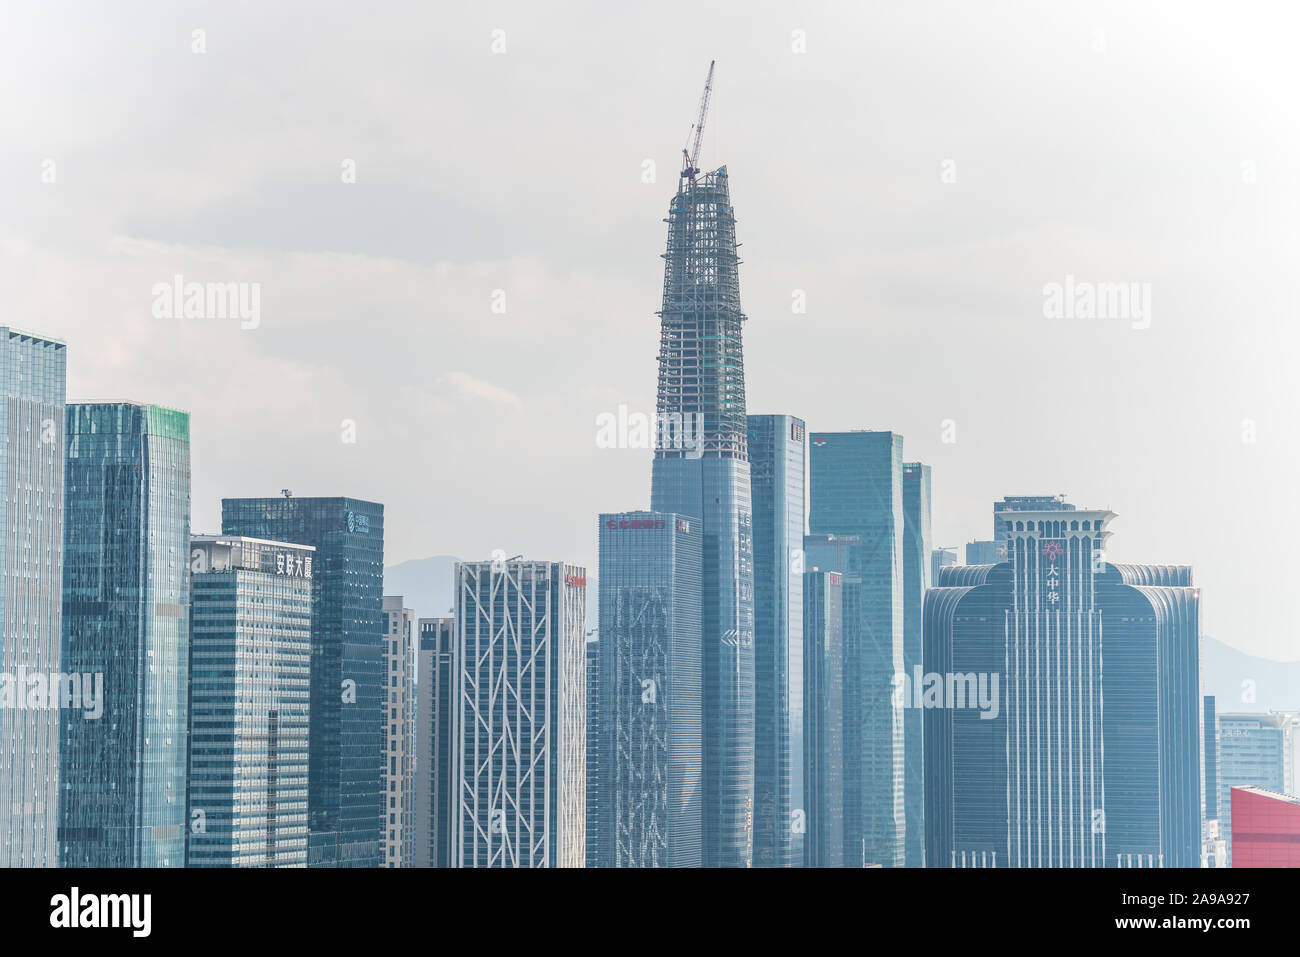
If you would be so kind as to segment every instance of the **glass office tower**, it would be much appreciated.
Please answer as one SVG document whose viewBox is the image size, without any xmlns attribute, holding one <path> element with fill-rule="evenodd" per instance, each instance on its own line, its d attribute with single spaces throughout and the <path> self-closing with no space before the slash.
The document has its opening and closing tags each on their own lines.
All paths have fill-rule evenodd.
<svg viewBox="0 0 1300 957">
<path fill-rule="evenodd" d="M 1198 867 L 1201 862 L 1201 786 L 1198 593 L 1187 566 L 1109 564 L 1103 558 L 1113 512 L 1049 508 L 1001 511 L 999 540 L 1007 543 L 1010 560 L 997 565 L 946 567 L 925 600 L 925 673 L 935 676 L 937 700 L 924 705 L 927 866 L 982 867 Z"/>
<path fill-rule="evenodd" d="M 0 406 L 0 532 L 0 673 L 11 682 L 12 702 L 0 695 L 0 867 L 51 867 L 58 866 L 59 708 L 52 700 L 37 708 L 26 706 L 30 679 L 47 684 L 61 672 L 64 439 L 66 346 L 61 342 L 0 326 L 0 383 L 4 398 Z"/>
<path fill-rule="evenodd" d="M 835 573 L 840 579 L 840 726 L 842 735 L 839 753 L 840 805 L 841 817 L 839 833 L 842 842 L 839 851 L 840 865 L 822 865 L 863 867 L 861 759 L 863 730 L 857 718 L 859 714 L 861 676 L 860 671 L 862 627 L 861 614 L 863 587 L 861 570 L 862 556 L 862 538 L 856 535 L 821 534 L 805 536 L 805 568 Z M 834 797 L 828 795 L 824 800 L 833 801 Z"/>
<path fill-rule="evenodd" d="M 312 592 L 314 549 L 307 546 L 232 536 L 200 535 L 190 539 L 191 597 L 189 692 L 188 867 L 306 867 L 308 856 L 308 783 Z"/>
<path fill-rule="evenodd" d="M 311 738 L 309 769 L 309 867 L 378 867 L 381 862 L 381 823 L 384 813 L 383 775 L 387 686 L 382 612 L 384 508 L 381 504 L 348 498 L 297 498 L 288 495 L 276 498 L 222 499 L 222 533 L 301 543 L 316 548 L 312 629 Z"/>
<path fill-rule="evenodd" d="M 452 810 L 452 867 L 583 867 L 585 862 L 586 688 L 585 633 L 586 571 L 567 563 L 515 560 L 457 563 L 455 572 L 456 700 L 453 717 L 453 757 L 456 801 Z"/>
<path fill-rule="evenodd" d="M 972 541 L 965 544 L 965 564 L 969 565 L 990 564 L 996 564 L 1006 560 L 1006 548 L 995 541 Z"/>
<path fill-rule="evenodd" d="M 754 867 L 802 867 L 807 809 L 804 794 L 804 709 L 802 588 L 804 563 L 806 439 L 804 421 L 788 415 L 748 416 L 748 444 L 751 474 L 753 521 L 755 634 L 755 806 Z"/>
<path fill-rule="evenodd" d="M 858 573 L 861 585 L 857 627 L 853 686 L 846 680 L 846 724 L 860 729 L 857 760 L 845 760 L 846 791 L 857 796 L 855 814 L 846 813 L 846 866 L 902 866 L 904 862 L 905 809 L 904 796 L 904 713 L 894 694 L 894 677 L 904 673 L 904 538 L 902 437 L 890 432 L 817 433 L 812 436 L 810 534 L 859 537 Z"/>
<path fill-rule="evenodd" d="M 704 865 L 743 868 L 752 863 L 754 803 L 754 637 L 752 528 L 742 340 L 743 315 L 740 302 L 734 210 L 730 202 L 727 169 L 723 167 L 689 181 L 684 177 L 670 205 L 661 320 L 657 409 L 659 419 L 651 491 L 651 511 L 688 516 L 703 524 L 702 608 L 705 656 Z"/>
<path fill-rule="evenodd" d="M 959 564 L 955 549 L 945 548 L 932 549 L 931 556 L 931 582 L 937 581 L 939 573 L 939 569 L 950 565 Z"/>
<path fill-rule="evenodd" d="M 904 674 L 913 675 L 922 664 L 923 629 L 922 619 L 924 594 L 931 584 L 931 467 L 920 463 L 905 463 L 903 469 L 904 541 Z M 924 867 L 924 815 L 922 717 L 920 709 L 904 708 L 904 768 L 905 864 L 909 867 Z"/>
<path fill-rule="evenodd" d="M 638 511 L 599 515 L 600 702 L 598 838 L 597 864 L 609 867 L 700 867 L 702 860 L 702 631 L 700 605 L 702 537 L 697 520 L 677 515 Z"/>
<path fill-rule="evenodd" d="M 1294 774 L 1294 747 L 1300 715 L 1286 712 L 1224 714 L 1217 714 L 1218 740 L 1216 794 L 1215 804 L 1222 815 L 1219 831 L 1225 841 L 1226 866 L 1235 866 L 1233 856 L 1233 831 L 1241 831 L 1230 818 L 1232 807 L 1230 792 L 1233 787 L 1255 786 L 1284 794 L 1294 795 L 1296 790 Z"/>
<path fill-rule="evenodd" d="M 839 572 L 810 569 L 803 574 L 804 612 L 805 796 L 806 816 L 803 822 L 806 830 L 804 865 L 808 867 L 842 867 L 844 860 L 843 816 L 844 804 L 843 773 L 844 748 L 843 707 L 843 593 L 842 576 Z"/>
<path fill-rule="evenodd" d="M 62 645 L 65 672 L 103 675 L 104 708 L 98 719 L 77 710 L 64 713 L 61 736 L 60 853 L 63 867 L 182 867 L 185 859 L 189 611 L 190 442 L 188 413 L 149 405 L 123 402 L 67 405 Z"/>
<path fill-rule="evenodd" d="M 454 791 L 454 768 L 452 763 L 453 715 L 457 692 L 454 653 L 454 618 L 420 618 L 418 622 L 419 635 L 416 740 L 414 852 L 413 867 L 451 867 L 451 826 Z"/>
</svg>

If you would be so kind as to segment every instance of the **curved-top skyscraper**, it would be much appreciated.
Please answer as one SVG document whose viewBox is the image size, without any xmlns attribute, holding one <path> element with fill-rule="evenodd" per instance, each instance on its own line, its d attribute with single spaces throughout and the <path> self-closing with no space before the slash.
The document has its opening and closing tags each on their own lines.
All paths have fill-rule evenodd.
<svg viewBox="0 0 1300 957">
<path fill-rule="evenodd" d="M 694 516 L 703 522 L 702 594 L 704 706 L 704 769 L 703 858 L 705 867 L 746 867 L 752 860 L 754 803 L 754 629 L 752 525 L 742 342 L 743 315 L 740 304 L 734 211 L 730 202 L 726 167 L 694 177 L 684 175 L 670 205 L 661 324 L 657 408 L 659 423 L 652 477 L 651 510 Z"/>
</svg>

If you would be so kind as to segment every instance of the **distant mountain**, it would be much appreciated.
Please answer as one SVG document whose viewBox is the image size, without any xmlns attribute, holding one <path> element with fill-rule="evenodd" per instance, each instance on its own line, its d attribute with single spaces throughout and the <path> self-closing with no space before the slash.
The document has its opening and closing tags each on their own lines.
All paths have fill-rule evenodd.
<svg viewBox="0 0 1300 957">
<path fill-rule="evenodd" d="M 458 560 L 455 556 L 439 555 L 428 558 L 413 560 L 386 567 L 384 573 L 384 595 L 403 595 L 406 607 L 413 609 L 419 618 L 450 617 L 454 593 L 454 565 Z"/>
<path fill-rule="evenodd" d="M 1204 693 L 1215 695 L 1217 711 L 1227 713 L 1277 711 L 1300 711 L 1300 661 L 1280 662 L 1247 654 L 1207 635 L 1204 639 L 1202 669 Z M 407 607 L 414 609 L 418 617 L 443 617 L 451 614 L 454 592 L 454 556 L 439 555 L 400 563 L 385 569 L 384 595 L 403 595 Z M 588 576 L 588 629 L 594 629 L 598 620 L 596 579 Z M 1254 701 L 1246 700 L 1252 689 Z"/>
<path fill-rule="evenodd" d="M 386 567 L 384 574 L 384 596 L 404 596 L 405 606 L 414 610 L 417 618 L 450 617 L 454 601 L 454 565 L 459 559 L 453 556 L 440 555 L 427 558 L 413 560 Z M 589 574 L 587 592 L 588 598 L 587 621 L 588 630 L 595 629 L 598 618 L 596 577 Z"/>
<path fill-rule="evenodd" d="M 1300 711 L 1300 661 L 1281 662 L 1249 655 L 1206 635 L 1204 639 L 1202 667 L 1203 692 L 1216 697 L 1216 712 L 1233 713 L 1274 711 Z"/>
</svg>

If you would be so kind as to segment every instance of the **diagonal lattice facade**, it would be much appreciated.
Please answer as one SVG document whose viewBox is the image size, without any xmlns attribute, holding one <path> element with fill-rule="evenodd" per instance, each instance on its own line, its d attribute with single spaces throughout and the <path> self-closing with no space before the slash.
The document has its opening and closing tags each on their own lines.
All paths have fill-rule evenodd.
<svg viewBox="0 0 1300 957">
<path fill-rule="evenodd" d="M 452 825 L 453 867 L 582 867 L 585 859 L 586 666 L 585 653 L 585 570 L 573 565 L 536 561 L 458 563 L 456 574 L 456 703 L 453 716 L 453 761 L 457 798 Z"/>
<path fill-rule="evenodd" d="M 699 867 L 702 859 L 702 754 L 700 572 L 702 538 L 698 522 L 672 514 L 633 512 L 600 515 L 600 553 L 601 737 L 597 864 L 606 867 Z"/>
</svg>

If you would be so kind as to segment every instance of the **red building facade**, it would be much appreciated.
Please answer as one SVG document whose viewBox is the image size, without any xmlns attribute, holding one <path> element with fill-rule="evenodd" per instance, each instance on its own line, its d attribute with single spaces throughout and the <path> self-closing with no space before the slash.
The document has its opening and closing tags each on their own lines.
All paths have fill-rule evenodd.
<svg viewBox="0 0 1300 957">
<path fill-rule="evenodd" d="M 1300 867 L 1300 799 L 1257 787 L 1231 787 L 1232 867 Z"/>
</svg>

